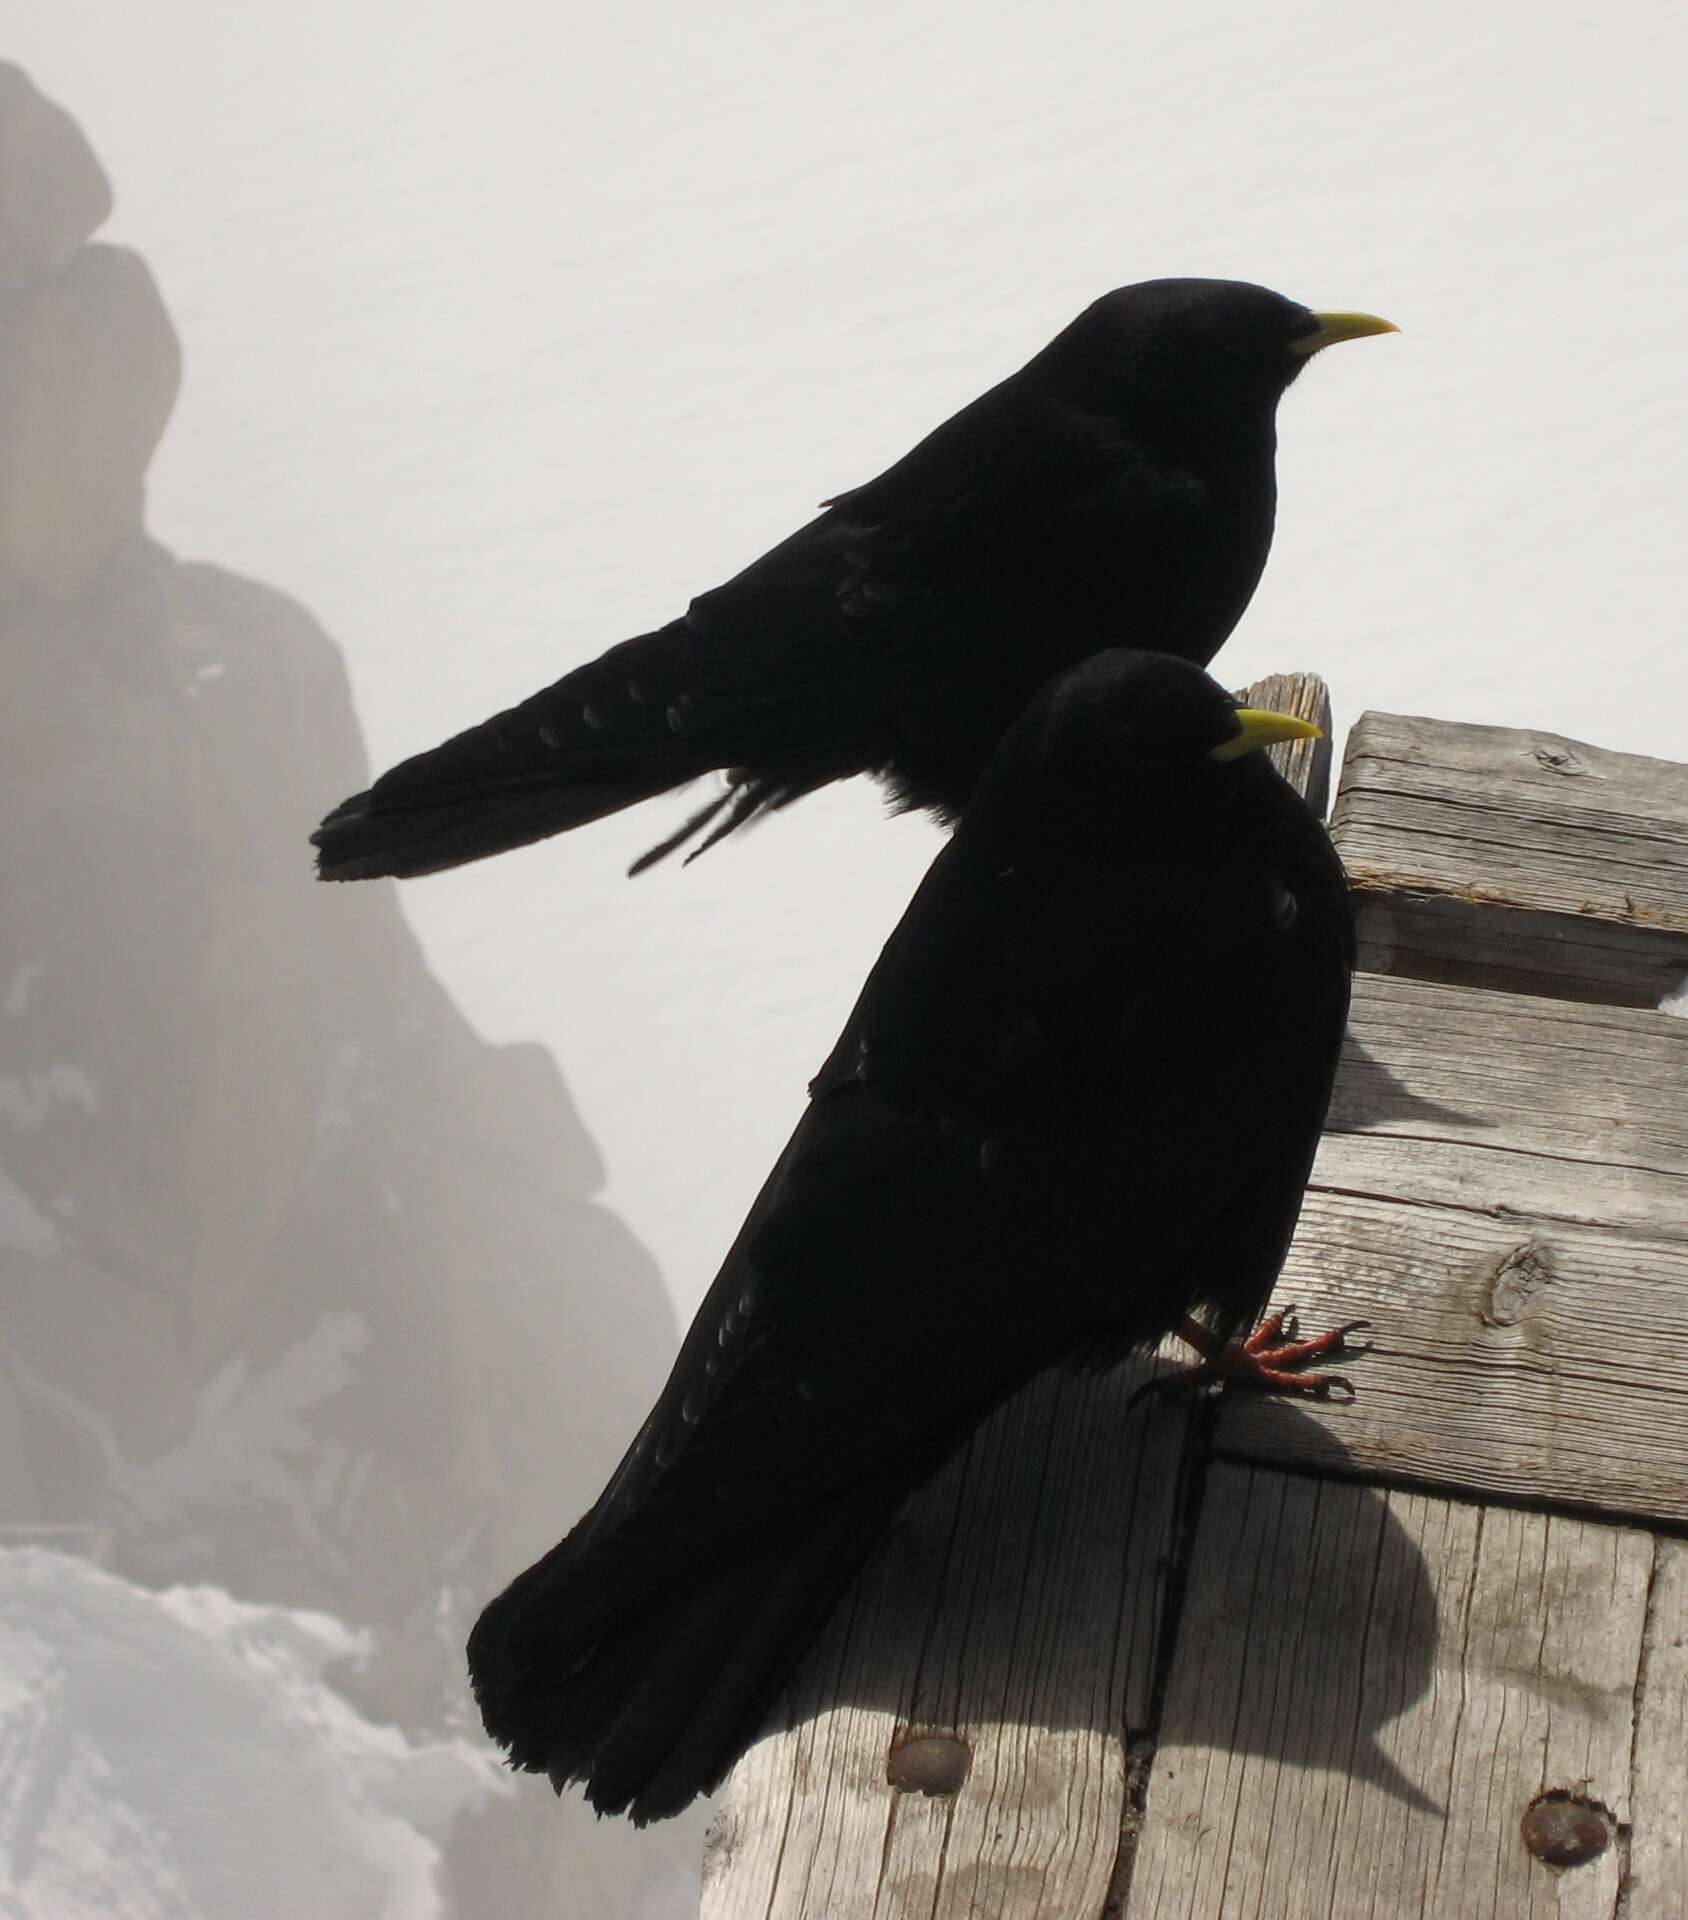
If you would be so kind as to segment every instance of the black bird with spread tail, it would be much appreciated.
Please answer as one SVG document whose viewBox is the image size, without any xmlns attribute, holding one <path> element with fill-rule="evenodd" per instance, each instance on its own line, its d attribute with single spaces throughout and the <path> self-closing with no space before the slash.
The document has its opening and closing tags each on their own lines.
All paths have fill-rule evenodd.
<svg viewBox="0 0 1688 1920">
<path fill-rule="evenodd" d="M 1212 1343 L 1232 1338 L 1261 1311 L 1287 1250 L 1331 1089 L 1348 1001 L 1353 939 L 1342 871 L 1321 824 L 1257 748 L 1317 730 L 1287 716 L 1241 710 L 1205 673 L 1175 657 L 1114 650 L 1058 676 L 1016 721 L 876 965 L 782 1155 L 693 1323 L 664 1392 L 598 1502 L 565 1539 L 486 1608 L 469 1641 L 470 1673 L 488 1730 L 520 1767 L 583 1783 L 593 1806 L 645 1821 L 673 1814 L 721 1779 L 900 1506 L 1004 1397 L 1050 1365 L 1106 1365 L 1202 1314 Z"/>
<path fill-rule="evenodd" d="M 877 774 L 898 804 L 956 817 L 998 740 L 1050 675 L 1106 647 L 1128 644 L 1209 662 L 1246 608 L 1267 558 L 1275 517 L 1275 413 L 1280 396 L 1325 345 L 1395 329 L 1366 313 L 1318 313 L 1259 286 L 1215 280 L 1160 280 L 1124 287 L 1097 300 L 1023 368 L 956 414 L 876 479 L 835 497 L 819 516 L 667 626 L 621 643 L 517 706 L 399 765 L 328 816 L 314 836 L 324 879 L 412 876 L 453 867 L 593 821 L 719 768 L 729 770 L 728 788 L 637 865 L 702 836 L 698 850 L 750 819 L 850 774 Z"/>
</svg>

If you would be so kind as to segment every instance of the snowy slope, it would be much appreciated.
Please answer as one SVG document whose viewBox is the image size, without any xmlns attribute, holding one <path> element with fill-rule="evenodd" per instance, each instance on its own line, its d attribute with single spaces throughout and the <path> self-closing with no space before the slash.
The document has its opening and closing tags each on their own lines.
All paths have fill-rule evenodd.
<svg viewBox="0 0 1688 1920">
<path fill-rule="evenodd" d="M 395 1729 L 369 1723 L 334 1690 L 331 1669 L 364 1653 L 365 1639 L 325 1614 L 240 1603 L 213 1586 L 147 1592 L 64 1554 L 26 1548 L 0 1552 L 0 1911 L 32 1920 L 406 1920 L 433 1920 L 443 1912 L 435 1874 L 453 1818 L 512 1785 L 485 1752 L 461 1739 L 413 1743 Z"/>
</svg>

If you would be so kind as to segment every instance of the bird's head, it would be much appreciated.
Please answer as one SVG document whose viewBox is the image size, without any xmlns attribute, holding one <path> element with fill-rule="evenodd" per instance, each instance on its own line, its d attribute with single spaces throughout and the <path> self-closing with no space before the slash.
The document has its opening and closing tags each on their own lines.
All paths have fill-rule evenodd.
<svg viewBox="0 0 1688 1920">
<path fill-rule="evenodd" d="M 1158 414 L 1187 433 L 1191 419 L 1210 418 L 1220 430 L 1251 413 L 1269 420 L 1278 399 L 1315 354 L 1336 343 L 1399 330 L 1390 322 L 1368 313 L 1315 311 L 1265 288 L 1241 282 L 1198 279 L 1162 279 L 1120 288 L 1095 302 L 1068 333 L 1074 348 L 1073 369 L 1088 390 L 1087 401 L 1119 414 L 1128 429 L 1151 427 Z"/>
<path fill-rule="evenodd" d="M 1264 746 L 1319 735 L 1319 728 L 1293 716 L 1246 709 L 1206 671 L 1174 655 L 1120 648 L 1097 653 L 1053 681 L 1045 692 L 1058 733 L 1076 729 L 1106 742 L 1109 750 L 1135 762 L 1199 766 L 1203 762 L 1228 763 Z"/>
<path fill-rule="evenodd" d="M 1258 804 L 1264 767 L 1258 750 L 1280 742 L 1319 737 L 1320 728 L 1293 715 L 1245 708 L 1201 668 L 1171 655 L 1117 649 L 1097 654 L 1048 684 L 1021 722 L 1028 737 L 1026 761 L 1039 769 L 1045 794 L 1062 789 L 1105 815 L 1146 808 L 1156 816 L 1173 816 L 1190 809 L 1249 809 Z"/>
</svg>

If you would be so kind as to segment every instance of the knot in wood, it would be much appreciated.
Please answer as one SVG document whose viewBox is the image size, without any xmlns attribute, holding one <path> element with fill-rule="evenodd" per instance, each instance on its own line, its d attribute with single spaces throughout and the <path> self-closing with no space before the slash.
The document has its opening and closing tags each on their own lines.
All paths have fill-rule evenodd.
<svg viewBox="0 0 1688 1920">
<path fill-rule="evenodd" d="M 1484 1324 L 1494 1327 L 1512 1326 L 1520 1321 L 1534 1292 L 1553 1277 L 1553 1270 L 1545 1248 L 1535 1241 L 1526 1241 L 1513 1248 L 1485 1269 L 1478 1313 Z"/>
<path fill-rule="evenodd" d="M 1568 1868 L 1588 1863 L 1603 1854 L 1611 1844 L 1616 1825 L 1608 1809 L 1596 1801 L 1562 1790 L 1549 1790 L 1530 1804 L 1521 1821 L 1522 1839 L 1532 1855 L 1551 1867 Z"/>
<path fill-rule="evenodd" d="M 968 1778 L 971 1764 L 971 1752 L 966 1742 L 954 1735 L 927 1735 L 910 1738 L 892 1749 L 887 1762 L 887 1780 L 892 1787 L 901 1792 L 918 1792 L 929 1797 L 956 1794 Z"/>
<path fill-rule="evenodd" d="M 1543 769 L 1571 776 L 1585 776 L 1590 769 L 1566 743 L 1557 743 L 1551 746 L 1545 745 L 1536 747 L 1532 756 Z"/>
</svg>

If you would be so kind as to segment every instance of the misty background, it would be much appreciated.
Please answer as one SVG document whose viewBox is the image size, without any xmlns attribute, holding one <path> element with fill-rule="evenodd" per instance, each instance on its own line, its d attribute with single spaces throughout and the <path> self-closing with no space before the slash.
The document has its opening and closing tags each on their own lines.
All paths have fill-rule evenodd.
<svg viewBox="0 0 1688 1920">
<path fill-rule="evenodd" d="M 621 878 L 686 804 L 670 800 L 468 871 L 405 886 L 316 887 L 304 839 L 317 816 L 380 769 L 675 613 L 1015 366 L 1108 286 L 1186 271 L 1260 280 L 1308 303 L 1384 312 L 1406 331 L 1322 358 L 1284 401 L 1275 556 L 1220 671 L 1320 670 L 1344 724 L 1368 706 L 1551 731 L 1688 760 L 1683 653 L 1688 18 L 1673 6 L 1023 8 L 871 5 L 845 16 L 774 8 L 301 5 L 273 15 L 165 0 L 8 18 L 0 96 L 0 708 L 8 777 L 0 967 L 0 1673 L 0 1891 L 33 1919 L 534 1912 L 668 1919 L 693 1910 L 701 1817 L 637 1835 L 495 1768 L 461 1684 L 461 1638 L 478 1605 L 577 1517 L 633 1432 L 870 962 L 939 841 L 860 783 L 823 793 L 689 868 Z"/>
</svg>

